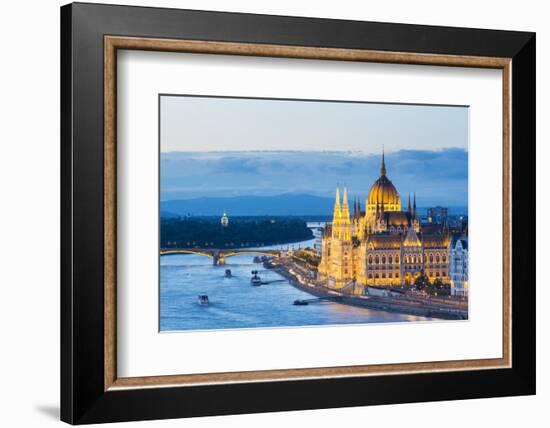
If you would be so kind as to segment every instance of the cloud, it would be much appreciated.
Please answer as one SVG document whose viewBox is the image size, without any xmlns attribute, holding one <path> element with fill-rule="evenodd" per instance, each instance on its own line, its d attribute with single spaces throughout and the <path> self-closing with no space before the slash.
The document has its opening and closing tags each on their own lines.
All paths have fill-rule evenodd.
<svg viewBox="0 0 550 428">
<path fill-rule="evenodd" d="M 332 196 L 337 183 L 347 185 L 351 195 L 360 195 L 363 199 L 380 172 L 380 156 L 357 151 L 234 151 L 230 152 L 174 152 L 161 154 L 161 200 L 182 199 L 209 196 L 273 195 L 287 193 L 300 193 L 321 196 Z M 417 198 L 424 204 L 466 205 L 467 201 L 468 175 L 468 152 L 462 149 L 449 148 L 441 150 L 402 150 L 385 154 L 388 176 L 396 186 L 403 199 L 410 193 L 416 192 Z"/>
</svg>

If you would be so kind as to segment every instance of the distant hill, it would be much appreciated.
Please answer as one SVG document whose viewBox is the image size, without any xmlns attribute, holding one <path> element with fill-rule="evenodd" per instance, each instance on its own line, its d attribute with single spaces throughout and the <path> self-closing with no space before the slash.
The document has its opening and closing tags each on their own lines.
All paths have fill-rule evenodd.
<svg viewBox="0 0 550 428">
<path fill-rule="evenodd" d="M 242 196 L 229 198 L 221 197 L 208 197 L 189 199 L 161 201 L 161 218 L 171 218 L 190 215 L 195 216 L 221 216 L 224 210 L 231 216 L 325 216 L 332 217 L 334 202 L 333 198 L 302 194 L 284 194 L 272 196 Z M 456 206 L 449 206 L 449 215 L 467 214 L 467 207 Z M 418 212 L 421 216 L 426 214 L 427 207 L 418 207 Z M 364 201 L 361 202 L 364 210 Z M 402 209 L 407 209 L 405 204 Z M 353 211 L 352 205 L 349 212 Z"/>
<path fill-rule="evenodd" d="M 177 215 L 184 216 L 189 214 L 195 216 L 217 216 L 222 214 L 224 210 L 231 216 L 259 216 L 266 215 L 281 216 L 304 215 L 316 216 L 321 215 L 332 215 L 334 200 L 330 198 L 321 197 L 310 195 L 285 194 L 272 196 L 242 196 L 229 198 L 215 197 L 205 197 L 192 199 L 161 201 L 161 217 L 170 217 Z"/>
<path fill-rule="evenodd" d="M 160 213 L 161 218 L 169 219 L 172 218 L 177 218 L 181 216 L 180 214 L 176 214 L 171 212 L 161 210 Z"/>
</svg>

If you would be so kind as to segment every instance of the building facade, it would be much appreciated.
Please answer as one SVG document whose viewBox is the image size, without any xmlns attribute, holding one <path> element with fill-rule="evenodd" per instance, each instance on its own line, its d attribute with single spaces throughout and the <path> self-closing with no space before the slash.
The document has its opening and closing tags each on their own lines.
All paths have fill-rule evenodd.
<svg viewBox="0 0 550 428">
<path fill-rule="evenodd" d="M 463 236 L 458 239 L 454 240 L 451 245 L 450 256 L 450 267 L 451 289 L 451 294 L 457 296 L 461 296 L 465 297 L 468 296 L 468 237 Z"/>
<path fill-rule="evenodd" d="M 317 255 L 321 255 L 322 246 L 322 242 L 324 234 L 324 228 L 320 227 L 315 227 L 311 229 L 314 237 L 314 241 L 313 248 Z"/>
<path fill-rule="evenodd" d="M 413 285 L 415 280 L 421 275 L 425 275 L 432 283 L 437 277 L 445 284 L 449 283 L 449 262 L 450 236 L 444 229 L 424 234 L 416 210 L 416 194 L 412 203 L 409 195 L 407 210 L 402 210 L 400 195 L 387 175 L 384 156 L 382 155 L 380 175 L 369 190 L 364 213 L 359 201 L 354 201 L 351 214 L 348 199 L 347 189 L 344 187 L 342 199 L 337 187 L 332 223 L 325 228 L 321 248 L 321 259 L 318 270 L 320 279 L 325 281 L 329 288 L 346 289 L 362 295 L 366 286 L 392 286 Z"/>
</svg>

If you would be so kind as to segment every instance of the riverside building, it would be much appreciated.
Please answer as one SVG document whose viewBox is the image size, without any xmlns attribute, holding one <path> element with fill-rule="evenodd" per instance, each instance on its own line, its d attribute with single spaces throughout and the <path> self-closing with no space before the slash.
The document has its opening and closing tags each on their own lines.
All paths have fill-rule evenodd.
<svg viewBox="0 0 550 428">
<path fill-rule="evenodd" d="M 363 294 L 367 286 L 393 286 L 412 285 L 420 275 L 425 275 L 431 283 L 438 278 L 445 284 L 449 284 L 449 257 L 451 236 L 443 227 L 434 231 L 433 226 L 428 233 L 423 231 L 416 209 L 416 194 L 412 203 L 409 195 L 407 208 L 403 210 L 399 193 L 387 175 L 384 154 L 382 154 L 380 176 L 370 188 L 363 213 L 359 200 L 354 202 L 350 211 L 347 188 L 343 188 L 343 195 L 340 199 L 340 189 L 337 187 L 332 223 L 325 228 L 321 248 L 321 260 L 318 270 L 320 279 L 325 281 L 328 288 L 341 289 L 357 294 Z"/>
</svg>

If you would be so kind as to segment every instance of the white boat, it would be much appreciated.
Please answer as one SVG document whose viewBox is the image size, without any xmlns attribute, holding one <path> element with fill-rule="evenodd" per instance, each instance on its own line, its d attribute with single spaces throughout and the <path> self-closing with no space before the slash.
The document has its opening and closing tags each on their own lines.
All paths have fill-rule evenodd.
<svg viewBox="0 0 550 428">
<path fill-rule="evenodd" d="M 257 270 L 253 270 L 252 272 L 251 270 L 252 275 L 251 280 L 251 284 L 254 286 L 259 286 L 262 284 L 262 280 L 261 279 L 258 275 L 258 271 Z"/>
</svg>

